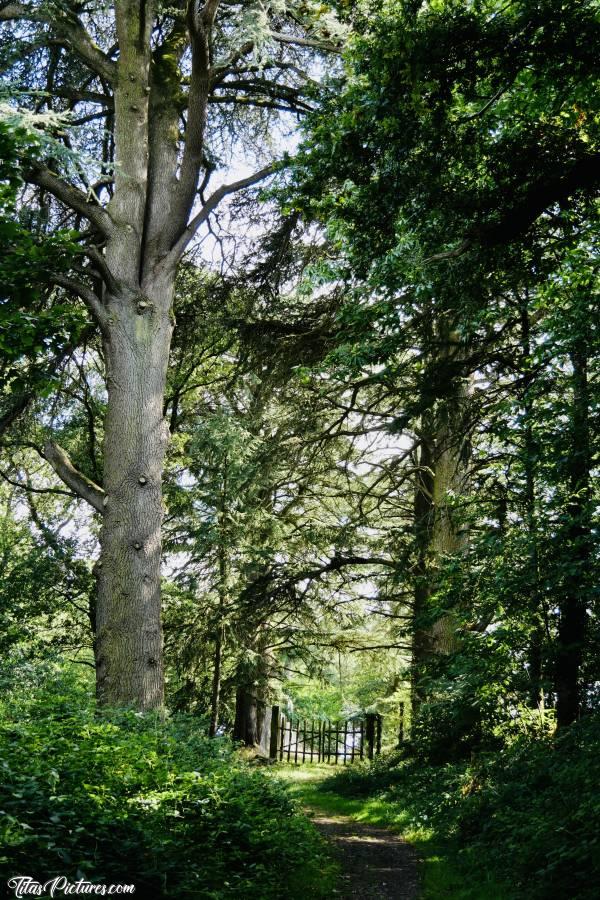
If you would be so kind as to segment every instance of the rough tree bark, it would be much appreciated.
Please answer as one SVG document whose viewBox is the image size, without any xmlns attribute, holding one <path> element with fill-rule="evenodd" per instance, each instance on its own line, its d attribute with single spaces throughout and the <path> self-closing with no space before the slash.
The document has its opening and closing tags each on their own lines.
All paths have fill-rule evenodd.
<svg viewBox="0 0 600 900">
<path fill-rule="evenodd" d="M 442 321 L 432 339 L 440 346 L 435 364 L 448 374 L 443 381 L 449 386 L 444 395 L 422 414 L 420 425 L 414 503 L 415 541 L 417 555 L 414 584 L 414 620 L 412 659 L 412 704 L 414 713 L 425 698 L 422 683 L 422 674 L 431 658 L 437 654 L 450 654 L 458 648 L 457 623 L 452 611 L 445 612 L 430 623 L 426 621 L 431 614 L 430 601 L 438 586 L 440 569 L 446 558 L 464 553 L 468 543 L 468 529 L 461 519 L 460 498 L 464 496 L 467 485 L 470 453 L 466 422 L 466 408 L 469 398 L 469 381 L 453 371 L 463 349 L 458 334 Z"/>
<path fill-rule="evenodd" d="M 206 158 L 205 138 L 210 100 L 236 103 L 241 93 L 248 104 L 295 111 L 307 108 L 300 89 L 277 76 L 270 81 L 253 64 L 254 41 L 242 41 L 239 47 L 225 47 L 222 62 L 215 63 L 214 34 L 219 0 L 191 1 L 160 10 L 151 0 L 115 0 L 109 8 L 48 7 L 9 2 L 0 7 L 0 23 L 21 21 L 38 30 L 39 46 L 62 47 L 63 59 L 73 59 L 85 72 L 80 85 L 66 88 L 60 78 L 50 86 L 58 98 L 98 105 L 112 131 L 114 157 L 103 158 L 107 167 L 115 163 L 111 200 L 103 207 L 93 189 L 83 190 L 41 164 L 30 165 L 25 177 L 90 226 L 83 247 L 88 264 L 73 275 L 55 274 L 55 284 L 84 302 L 103 335 L 108 400 L 105 426 L 103 487 L 93 484 L 74 468 L 64 451 L 50 441 L 44 454 L 59 476 L 102 516 L 101 557 L 97 564 L 96 651 L 98 698 L 106 704 L 131 704 L 141 709 L 159 708 L 164 703 L 160 579 L 162 506 L 161 480 L 168 432 L 162 416 L 173 319 L 174 283 L 178 262 L 198 229 L 226 195 L 258 183 L 273 171 L 271 165 L 203 196 L 212 170 Z M 333 49 L 307 37 L 298 37 L 296 24 L 291 34 L 270 33 L 276 46 Z M 106 23 L 105 49 L 98 45 L 101 38 L 85 29 L 94 21 Z M 277 75 L 300 71 L 280 60 Z M 228 88 L 227 77 L 243 72 L 243 81 Z M 189 73 L 181 68 L 187 53 Z"/>
<path fill-rule="evenodd" d="M 536 444 L 533 430 L 534 410 L 532 391 L 534 377 L 529 361 L 531 357 L 531 325 L 527 298 L 523 298 L 520 305 L 520 337 L 521 349 L 526 368 L 523 398 L 524 416 L 523 454 L 523 463 L 525 478 L 525 513 L 529 544 L 528 588 L 530 600 L 532 621 L 532 631 L 528 651 L 528 660 L 530 684 L 530 702 L 533 709 L 537 709 L 543 720 L 545 701 L 543 685 L 544 679 L 544 653 L 545 627 L 543 601 L 540 589 L 536 512 L 536 493 L 537 461 Z"/>
<path fill-rule="evenodd" d="M 581 696 L 580 673 L 587 627 L 587 604 L 591 549 L 590 518 L 590 473 L 591 463 L 590 440 L 588 368 L 587 348 L 584 338 L 575 341 L 570 355 L 573 372 L 572 377 L 571 449 L 569 456 L 569 492 L 567 538 L 572 557 L 565 575 L 564 593 L 560 603 L 555 681 L 557 696 L 557 726 L 561 728 L 569 725 L 578 719 L 581 709 Z"/>
</svg>

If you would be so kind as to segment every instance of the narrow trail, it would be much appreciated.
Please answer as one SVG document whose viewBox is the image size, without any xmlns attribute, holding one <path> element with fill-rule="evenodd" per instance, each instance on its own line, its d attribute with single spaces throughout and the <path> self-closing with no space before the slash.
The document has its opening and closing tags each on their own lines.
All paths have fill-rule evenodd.
<svg viewBox="0 0 600 900">
<path fill-rule="evenodd" d="M 419 883 L 416 852 L 408 843 L 387 829 L 358 822 L 347 816 L 330 815 L 306 806 L 306 813 L 320 832 L 334 846 L 342 871 L 337 897 L 346 898 L 362 898 L 370 900 L 415 900 L 419 895 Z"/>
<path fill-rule="evenodd" d="M 333 791 L 321 791 L 321 784 L 332 775 L 332 767 L 325 765 L 280 767 L 275 775 L 287 783 L 292 794 L 323 837 L 331 844 L 342 872 L 334 896 L 341 898 L 360 898 L 364 900 L 416 900 L 420 895 L 420 877 L 417 854 L 414 848 L 400 836 L 388 828 L 359 821 L 352 814 L 360 809 L 360 802 L 337 794 Z"/>
</svg>

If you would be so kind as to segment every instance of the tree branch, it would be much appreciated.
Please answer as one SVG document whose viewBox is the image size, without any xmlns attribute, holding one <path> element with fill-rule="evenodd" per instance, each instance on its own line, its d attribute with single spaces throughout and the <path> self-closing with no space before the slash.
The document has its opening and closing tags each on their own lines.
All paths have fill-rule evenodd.
<svg viewBox="0 0 600 900">
<path fill-rule="evenodd" d="M 301 37 L 273 31 L 270 34 L 271 39 L 279 43 L 288 44 L 321 50 L 326 52 L 341 53 L 341 47 L 335 45 L 327 42 L 314 39 Z"/>
<path fill-rule="evenodd" d="M 73 492 L 58 488 L 35 488 L 28 484 L 25 484 L 8 476 L 4 471 L 0 470 L 0 476 L 5 482 L 26 492 L 45 495 L 51 494 L 56 495 L 66 496 L 70 498 L 76 498 L 76 496 Z"/>
<path fill-rule="evenodd" d="M 165 269 L 176 264 L 202 223 L 206 221 L 211 213 L 225 196 L 255 185 L 274 173 L 277 168 L 277 164 L 271 164 L 251 175 L 232 183 L 223 185 L 214 191 L 197 215 L 192 219 L 163 262 Z"/>
<path fill-rule="evenodd" d="M 428 263 L 442 261 L 457 258 L 461 256 L 472 246 L 473 242 L 469 239 L 464 239 L 459 245 L 459 246 L 451 250 L 441 252 L 428 257 L 424 261 L 424 263 Z"/>
<path fill-rule="evenodd" d="M 59 273 L 52 274 L 52 279 L 55 285 L 62 287 L 81 298 L 101 329 L 105 328 L 107 324 L 107 314 L 105 309 L 98 297 L 92 289 L 77 281 Z"/>
<path fill-rule="evenodd" d="M 214 20 L 220 0 L 209 0 L 198 10 L 196 0 L 187 0 L 186 21 L 190 39 L 192 61 L 188 100 L 188 112 L 184 140 L 184 146 L 180 169 L 177 202 L 171 213 L 180 221 L 186 223 L 190 214 L 195 200 L 199 174 L 204 154 L 204 140 L 207 121 L 208 100 L 211 84 L 211 37 Z"/>
<path fill-rule="evenodd" d="M 442 252 L 426 258 L 425 263 L 435 262 L 460 257 L 473 246 L 494 247 L 506 244 L 523 235 L 543 213 L 554 204 L 564 202 L 579 190 L 597 190 L 600 185 L 600 154 L 591 154 L 574 162 L 569 169 L 562 168 L 552 176 L 542 178 L 530 185 L 512 205 L 501 214 L 499 220 L 485 223 L 470 229 L 465 238 L 455 249 Z"/>
<path fill-rule="evenodd" d="M 98 512 L 103 515 L 105 491 L 76 469 L 65 451 L 53 441 L 47 441 L 44 447 L 44 457 L 50 464 L 60 479 L 80 497 L 85 500 Z"/>
<path fill-rule="evenodd" d="M 118 294 L 120 287 L 104 257 L 97 247 L 93 246 L 89 246 L 85 248 L 85 253 L 99 273 L 103 280 L 108 290 L 112 294 Z"/>
<path fill-rule="evenodd" d="M 110 216 L 102 207 L 89 202 L 84 192 L 55 175 L 49 168 L 42 166 L 35 166 L 26 172 L 25 176 L 27 181 L 47 190 L 72 210 L 83 215 L 100 231 L 103 236 L 109 236 L 113 228 Z"/>
<path fill-rule="evenodd" d="M 68 17 L 57 12 L 33 7 L 17 2 L 9 2 L 0 8 L 0 21 L 22 20 L 40 23 L 47 25 L 59 36 L 66 45 L 71 47 L 77 54 L 95 72 L 110 82 L 114 81 L 116 74 L 116 65 L 94 42 L 79 19 L 71 12 Z"/>
<path fill-rule="evenodd" d="M 206 0 L 203 8 L 201 9 L 200 14 L 203 24 L 205 28 L 210 28 L 214 21 L 220 2 L 220 0 Z"/>
</svg>

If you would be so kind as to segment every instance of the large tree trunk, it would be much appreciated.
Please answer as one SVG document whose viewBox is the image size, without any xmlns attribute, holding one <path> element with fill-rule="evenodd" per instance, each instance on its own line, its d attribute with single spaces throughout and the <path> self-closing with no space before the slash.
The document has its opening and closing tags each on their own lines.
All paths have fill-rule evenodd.
<svg viewBox="0 0 600 900">
<path fill-rule="evenodd" d="M 267 705 L 265 700 L 253 693 L 253 686 L 242 686 L 237 688 L 236 699 L 236 710 L 233 734 L 233 740 L 243 742 L 246 747 L 258 749 L 265 738 L 264 731 Z"/>
<path fill-rule="evenodd" d="M 420 442 L 415 490 L 415 535 L 417 558 L 414 599 L 412 702 L 414 713 L 423 699 L 422 675 L 429 661 L 437 654 L 450 654 L 458 648 L 456 616 L 449 610 L 429 624 L 431 599 L 439 585 L 441 567 L 447 558 L 464 553 L 468 542 L 468 531 L 459 508 L 467 483 L 470 450 L 466 429 L 466 407 L 469 396 L 468 382 L 452 368 L 459 362 L 461 349 L 458 335 L 444 324 L 437 333 L 442 347 L 437 363 L 448 373 L 443 381 L 451 384 L 447 393 L 422 415 L 420 426 Z"/>
<path fill-rule="evenodd" d="M 27 180 L 53 195 L 60 205 L 90 223 L 89 239 L 81 244 L 89 262 L 79 270 L 83 278 L 54 273 L 54 283 L 83 300 L 102 332 L 106 362 L 108 399 L 104 447 L 104 490 L 75 469 L 65 452 L 49 440 L 43 453 L 65 483 L 104 517 L 101 538 L 101 557 L 97 565 L 96 649 L 98 698 L 105 703 L 130 703 L 142 710 L 163 705 L 163 672 L 160 615 L 161 481 L 167 434 L 162 415 L 171 331 L 174 274 L 187 246 L 223 197 L 256 184 L 272 172 L 270 166 L 217 189 L 204 200 L 198 189 L 201 170 L 206 188 L 212 167 L 207 158 L 205 143 L 209 94 L 255 50 L 253 40 L 215 55 L 232 59 L 229 65 L 214 63 L 213 33 L 220 0 L 204 0 L 175 7 L 168 15 L 152 0 L 116 0 L 106 8 L 107 44 L 112 42 L 113 22 L 117 45 L 104 53 L 74 9 L 44 8 L 44 4 L 5 4 L 0 7 L 0 22 L 14 19 L 36 24 L 41 44 L 60 45 L 84 67 L 80 88 L 86 96 L 93 82 L 103 86 L 90 101 L 103 107 L 112 139 L 105 142 L 103 179 L 111 171 L 110 201 L 104 206 L 98 199 L 103 190 L 86 182 L 86 191 L 56 175 L 53 167 L 27 162 Z M 183 135 L 179 125 L 185 113 Z"/>
<path fill-rule="evenodd" d="M 568 534 L 569 564 L 565 578 L 564 593 L 560 607 L 560 617 L 558 631 L 558 650 L 556 664 L 557 723 L 559 728 L 570 725 L 579 717 L 581 704 L 580 672 L 587 625 L 587 614 L 586 607 L 591 549 L 589 512 L 590 498 L 590 465 L 589 395 L 587 369 L 587 355 L 583 340 L 579 341 L 571 353 L 573 373 L 572 420 L 572 444 L 569 462 L 570 499 L 568 506 L 569 523 Z"/>
<path fill-rule="evenodd" d="M 260 626 L 249 642 L 249 647 L 253 652 L 252 661 L 245 661 L 238 667 L 235 723 L 233 736 L 235 740 L 243 741 L 246 746 L 257 748 L 262 744 L 263 748 L 267 746 L 269 736 L 265 729 L 270 727 L 270 718 L 266 716 L 270 695 L 269 681 L 273 667 L 273 654 L 267 647 L 269 636 L 267 627 Z"/>
<path fill-rule="evenodd" d="M 131 703 L 142 709 L 161 707 L 163 700 L 163 674 L 160 585 L 162 506 L 162 474 L 168 431 L 163 415 L 166 374 L 172 329 L 171 315 L 172 285 L 156 285 L 144 295 L 132 294 L 108 300 L 109 323 L 105 338 L 108 398 L 104 445 L 104 507 L 96 616 L 97 690 L 100 701 L 113 704 Z"/>
<path fill-rule="evenodd" d="M 528 588 L 531 606 L 532 630 L 528 650 L 528 667 L 530 686 L 529 694 L 531 707 L 538 710 L 542 719 L 544 715 L 544 662 L 545 620 L 542 595 L 540 587 L 536 514 L 536 500 L 537 452 L 533 429 L 534 409 L 532 390 L 534 377 L 530 362 L 531 356 L 531 324 L 526 298 L 521 304 L 521 348 L 526 368 L 523 400 L 524 414 L 523 463 L 525 478 L 525 513 L 529 543 L 529 557 Z"/>
<path fill-rule="evenodd" d="M 423 671 L 431 652 L 431 633 L 425 622 L 428 610 L 431 587 L 429 567 L 429 553 L 433 528 L 433 503 L 434 477 L 432 447 L 424 432 L 418 452 L 414 504 L 414 517 L 415 541 L 417 558 L 414 576 L 413 627 L 412 645 L 411 690 L 412 711 L 414 716 L 424 698 L 422 684 Z"/>
</svg>

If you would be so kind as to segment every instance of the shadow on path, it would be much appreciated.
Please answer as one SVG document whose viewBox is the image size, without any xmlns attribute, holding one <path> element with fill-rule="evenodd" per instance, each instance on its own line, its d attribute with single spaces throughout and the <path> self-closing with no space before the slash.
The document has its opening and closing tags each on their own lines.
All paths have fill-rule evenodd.
<svg viewBox="0 0 600 900">
<path fill-rule="evenodd" d="M 334 846 L 342 869 L 341 886 L 337 894 L 340 898 L 362 898 L 372 900 L 415 900 L 419 895 L 416 852 L 409 844 L 388 830 L 358 822 L 344 816 L 327 816 L 310 808 L 307 812 L 317 828 Z"/>
</svg>

